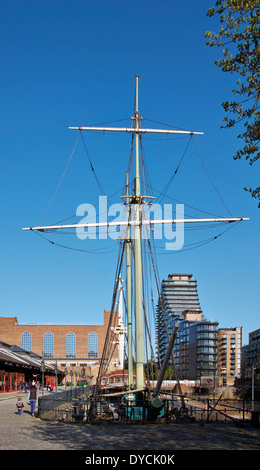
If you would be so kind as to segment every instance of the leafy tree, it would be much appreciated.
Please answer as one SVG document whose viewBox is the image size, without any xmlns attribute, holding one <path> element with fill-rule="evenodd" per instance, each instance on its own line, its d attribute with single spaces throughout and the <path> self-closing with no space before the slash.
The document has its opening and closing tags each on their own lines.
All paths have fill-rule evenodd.
<svg viewBox="0 0 260 470">
<path fill-rule="evenodd" d="M 225 101 L 222 105 L 225 111 L 228 115 L 224 117 L 225 125 L 220 127 L 231 128 L 237 124 L 243 122 L 244 128 L 238 137 L 244 140 L 244 147 L 238 150 L 234 156 L 235 160 L 244 157 L 252 166 L 260 157 L 260 114 L 259 110 L 260 86 L 260 0 L 217 0 L 215 6 L 207 11 L 207 16 L 212 17 L 219 14 L 220 25 L 220 29 L 218 33 L 212 32 L 205 32 L 206 40 L 207 45 L 212 46 L 222 47 L 223 56 L 215 64 L 225 72 L 235 73 L 239 74 L 239 78 L 236 83 L 236 89 L 231 90 L 237 97 L 237 101 Z M 260 200 L 260 187 L 243 189 L 250 192 L 253 197 Z"/>
<path fill-rule="evenodd" d="M 165 376 L 166 381 L 167 379 L 170 380 L 174 378 L 175 376 L 173 368 L 170 366 L 169 366 L 166 371 Z"/>
<path fill-rule="evenodd" d="M 147 363 L 144 366 L 144 371 L 145 377 L 150 379 L 151 380 L 157 380 L 159 373 L 157 366 L 157 365 L 154 359 L 149 359 Z"/>
</svg>

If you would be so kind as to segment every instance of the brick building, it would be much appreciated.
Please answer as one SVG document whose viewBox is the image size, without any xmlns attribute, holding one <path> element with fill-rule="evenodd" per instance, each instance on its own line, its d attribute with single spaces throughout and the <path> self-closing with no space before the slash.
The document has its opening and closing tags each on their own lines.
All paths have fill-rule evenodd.
<svg viewBox="0 0 260 470">
<path fill-rule="evenodd" d="M 242 327 L 236 327 L 234 328 L 223 328 L 219 329 L 219 344 L 218 367 L 218 375 L 223 378 L 223 383 L 227 385 L 232 384 L 234 380 L 234 377 L 241 378 L 242 370 Z"/>
<path fill-rule="evenodd" d="M 50 364 L 55 364 L 62 369 L 67 369 L 67 382 L 75 383 L 80 380 L 85 379 L 93 383 L 98 373 L 99 367 L 99 362 L 102 356 L 103 349 L 108 327 L 110 316 L 110 311 L 104 310 L 104 323 L 101 325 L 51 325 L 28 324 L 20 325 L 17 317 L 0 317 L 0 340 L 13 345 L 16 345 L 28 351 L 33 351 L 45 359 Z M 114 353 L 111 363 L 110 370 L 114 370 L 117 365 L 118 351 L 116 347 Z"/>
</svg>

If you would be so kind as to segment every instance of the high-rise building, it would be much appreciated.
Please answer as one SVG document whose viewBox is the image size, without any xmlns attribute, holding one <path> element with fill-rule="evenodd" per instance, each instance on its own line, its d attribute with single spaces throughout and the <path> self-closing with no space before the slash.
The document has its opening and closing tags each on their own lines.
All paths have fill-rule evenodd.
<svg viewBox="0 0 260 470">
<path fill-rule="evenodd" d="M 159 362 L 162 362 L 166 352 L 168 343 L 167 333 L 170 334 L 172 330 L 173 324 L 172 322 L 178 321 L 184 318 L 184 312 L 188 311 L 190 312 L 189 316 L 191 320 L 194 319 L 201 318 L 201 311 L 197 289 L 197 282 L 193 279 L 191 274 L 169 274 L 167 279 L 162 281 L 161 290 L 156 312 L 157 349 Z"/>
<path fill-rule="evenodd" d="M 157 307 L 157 343 L 158 359 L 161 364 L 166 354 L 168 343 L 168 338 L 176 326 L 178 326 L 178 331 L 173 350 L 174 360 L 178 374 L 180 379 L 199 379 L 203 376 L 209 376 L 213 377 L 217 375 L 218 353 L 218 323 L 213 321 L 208 321 L 203 317 L 197 290 L 197 281 L 193 279 L 191 274 L 170 274 L 167 279 L 162 282 L 161 293 Z"/>
<path fill-rule="evenodd" d="M 156 312 L 157 316 L 156 328 L 157 332 L 157 340 L 158 362 L 162 364 L 167 350 L 169 339 L 176 325 L 179 328 L 173 348 L 174 360 L 178 374 L 180 379 L 200 379 L 211 377 L 219 377 L 218 383 L 229 385 L 234 383 L 234 378 L 242 376 L 242 327 L 220 329 L 217 321 L 208 321 L 202 314 L 197 289 L 197 283 L 190 274 L 170 274 L 167 279 L 162 281 L 161 290 Z M 248 368 L 257 363 L 257 353 L 260 360 L 260 330 L 250 333 L 250 344 L 245 350 L 245 359 Z M 173 365 L 170 359 L 169 365 Z"/>
</svg>

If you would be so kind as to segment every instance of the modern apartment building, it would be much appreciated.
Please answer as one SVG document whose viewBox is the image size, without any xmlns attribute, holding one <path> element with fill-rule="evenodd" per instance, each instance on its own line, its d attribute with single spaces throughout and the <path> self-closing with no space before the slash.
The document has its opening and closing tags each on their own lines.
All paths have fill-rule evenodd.
<svg viewBox="0 0 260 470">
<path fill-rule="evenodd" d="M 218 352 L 218 323 L 213 321 L 208 321 L 202 318 L 202 314 L 193 318 L 194 313 L 187 311 L 183 313 L 183 319 L 181 320 L 176 318 L 172 320 L 172 325 L 173 329 L 178 324 L 178 332 L 173 351 L 176 365 L 180 379 L 198 380 L 202 377 L 212 377 L 217 376 Z"/>
<path fill-rule="evenodd" d="M 167 279 L 162 280 L 161 291 L 156 310 L 156 322 L 157 344 L 157 350 L 159 362 L 162 362 L 166 352 L 168 343 L 168 335 L 171 334 L 174 322 L 184 319 L 184 312 L 188 311 L 192 312 L 188 315 L 193 319 L 201 318 L 201 310 L 197 290 L 197 282 L 193 279 L 191 274 L 169 274 Z"/>
<path fill-rule="evenodd" d="M 162 363 L 167 350 L 168 339 L 177 324 L 178 332 L 173 349 L 176 366 L 180 379 L 199 379 L 203 376 L 217 376 L 218 347 L 218 323 L 206 320 L 203 316 L 199 301 L 196 281 L 191 274 L 170 274 L 167 279 L 162 281 L 161 292 L 156 311 L 157 319 L 157 342 L 158 360 Z"/>
<path fill-rule="evenodd" d="M 260 329 L 258 329 L 251 332 L 249 334 L 249 344 L 243 347 L 243 358 L 244 374 L 245 378 L 248 378 L 252 377 L 252 372 L 253 368 L 260 368 Z"/>
<path fill-rule="evenodd" d="M 166 353 L 168 344 L 168 340 L 177 324 L 178 332 L 173 349 L 175 363 L 180 379 L 200 380 L 207 377 L 223 377 L 218 383 L 231 384 L 235 377 L 241 377 L 242 331 L 242 327 L 223 329 L 219 329 L 218 321 L 209 321 L 203 316 L 199 301 L 196 281 L 191 274 L 170 274 L 166 280 L 162 281 L 160 298 L 158 302 L 156 313 L 157 317 L 156 329 L 157 333 L 157 344 L 158 362 L 162 363 Z"/>
<path fill-rule="evenodd" d="M 240 378 L 242 373 L 242 327 L 237 327 L 235 328 L 219 329 L 219 354 L 218 371 L 218 375 L 223 378 L 224 383 L 228 383 L 232 378 L 236 377 Z"/>
</svg>

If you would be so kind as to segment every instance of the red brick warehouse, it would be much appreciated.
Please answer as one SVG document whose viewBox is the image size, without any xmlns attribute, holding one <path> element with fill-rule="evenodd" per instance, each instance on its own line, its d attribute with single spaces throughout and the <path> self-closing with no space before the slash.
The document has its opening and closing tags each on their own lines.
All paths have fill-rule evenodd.
<svg viewBox="0 0 260 470">
<path fill-rule="evenodd" d="M 104 310 L 104 323 L 100 325 L 49 325 L 29 324 L 19 325 L 17 317 L 0 317 L 0 340 L 12 345 L 16 345 L 28 351 L 32 351 L 41 356 L 43 354 L 45 359 L 51 364 L 57 362 L 59 368 L 64 369 L 66 364 L 67 370 L 67 381 L 72 381 L 74 385 L 79 380 L 85 377 L 91 383 L 95 382 L 99 368 L 99 362 L 101 358 L 106 337 L 110 316 L 110 311 Z M 116 346 L 109 370 L 114 370 L 117 365 L 118 350 Z"/>
</svg>

